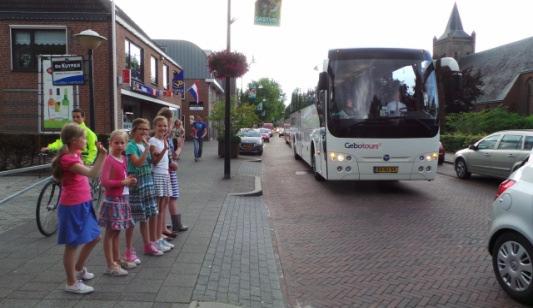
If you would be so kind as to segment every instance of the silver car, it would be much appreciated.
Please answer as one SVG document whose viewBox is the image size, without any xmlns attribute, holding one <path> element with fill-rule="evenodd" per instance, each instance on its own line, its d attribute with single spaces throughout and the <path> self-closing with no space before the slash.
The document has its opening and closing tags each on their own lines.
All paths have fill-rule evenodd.
<svg viewBox="0 0 533 308">
<path fill-rule="evenodd" d="M 524 166 L 513 173 L 508 179 L 501 183 L 496 194 L 496 198 L 493 203 L 488 240 L 488 250 L 492 257 L 493 269 L 499 284 L 511 297 L 525 304 L 533 304 L 533 201 L 533 162 L 529 161 Z"/>
<path fill-rule="evenodd" d="M 529 153 L 533 146 L 533 130 L 509 130 L 494 133 L 480 140 L 467 148 L 456 152 L 455 157 L 455 170 L 458 177 L 464 179 L 469 178 L 472 173 L 500 178 L 505 179 L 520 165 L 528 158 Z"/>
</svg>

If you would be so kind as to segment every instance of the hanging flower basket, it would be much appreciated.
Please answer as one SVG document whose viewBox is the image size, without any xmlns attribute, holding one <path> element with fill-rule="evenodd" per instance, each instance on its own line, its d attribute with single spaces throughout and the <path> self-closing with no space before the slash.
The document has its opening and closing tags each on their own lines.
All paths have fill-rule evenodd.
<svg viewBox="0 0 533 308">
<path fill-rule="evenodd" d="M 209 55 L 208 59 L 208 63 L 209 71 L 214 74 L 215 78 L 223 78 L 227 77 L 234 78 L 239 77 L 245 74 L 248 70 L 248 65 L 246 60 L 246 56 L 241 53 L 237 52 L 219 51 L 221 52 L 215 52 Z"/>
</svg>

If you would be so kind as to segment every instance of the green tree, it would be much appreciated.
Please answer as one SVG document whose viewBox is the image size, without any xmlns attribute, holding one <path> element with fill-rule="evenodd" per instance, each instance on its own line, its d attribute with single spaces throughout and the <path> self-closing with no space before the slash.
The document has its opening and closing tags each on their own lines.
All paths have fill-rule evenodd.
<svg viewBox="0 0 533 308">
<path fill-rule="evenodd" d="M 284 103 L 285 95 L 281 89 L 280 85 L 274 80 L 266 78 L 263 78 L 257 81 L 254 81 L 248 84 L 248 90 L 241 95 L 241 102 L 252 104 L 255 106 L 257 115 L 262 122 L 268 122 L 272 123 L 277 122 L 283 119 L 283 114 L 285 107 Z M 255 99 L 251 94 L 253 90 L 250 89 L 255 89 Z"/>
<path fill-rule="evenodd" d="M 236 104 L 236 99 L 231 99 L 231 128 L 230 135 L 235 136 L 241 128 L 253 127 L 253 126 L 258 124 L 260 120 L 256 114 L 254 105 L 246 103 Z M 217 131 L 218 138 L 222 139 L 224 135 L 224 130 L 225 104 L 223 101 L 219 101 L 214 104 L 209 119 L 213 124 L 213 126 Z"/>
<path fill-rule="evenodd" d="M 458 93 L 452 93 L 447 89 L 445 89 L 445 94 L 446 100 L 445 109 L 446 113 L 453 113 L 468 112 L 472 110 L 473 104 L 479 96 L 483 94 L 482 88 L 484 84 L 481 79 L 482 75 L 480 71 L 472 72 L 472 68 L 467 68 L 462 71 L 462 90 Z M 451 72 L 445 72 L 443 76 L 446 83 L 451 81 Z"/>
</svg>

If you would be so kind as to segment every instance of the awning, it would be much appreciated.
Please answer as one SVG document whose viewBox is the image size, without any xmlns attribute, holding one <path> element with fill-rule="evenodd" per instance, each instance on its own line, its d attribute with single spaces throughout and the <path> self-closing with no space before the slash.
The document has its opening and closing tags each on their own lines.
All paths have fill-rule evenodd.
<svg viewBox="0 0 533 308">
<path fill-rule="evenodd" d="M 174 104 L 155 98 L 154 98 L 131 91 L 125 89 L 121 89 L 121 94 L 142 100 L 151 102 L 169 107 L 180 109 L 181 107 L 178 105 Z"/>
</svg>

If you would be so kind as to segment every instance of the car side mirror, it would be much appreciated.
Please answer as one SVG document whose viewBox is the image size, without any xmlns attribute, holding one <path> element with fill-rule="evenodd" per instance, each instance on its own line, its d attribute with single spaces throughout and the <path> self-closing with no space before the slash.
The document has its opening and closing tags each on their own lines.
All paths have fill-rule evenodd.
<svg viewBox="0 0 533 308">
<path fill-rule="evenodd" d="M 318 91 L 325 90 L 329 90 L 329 77 L 327 72 L 321 72 L 319 75 L 319 79 L 318 83 L 317 88 Z"/>
<path fill-rule="evenodd" d="M 478 148 L 476 145 L 472 144 L 470 144 L 468 148 L 475 151 L 479 149 Z"/>
</svg>

